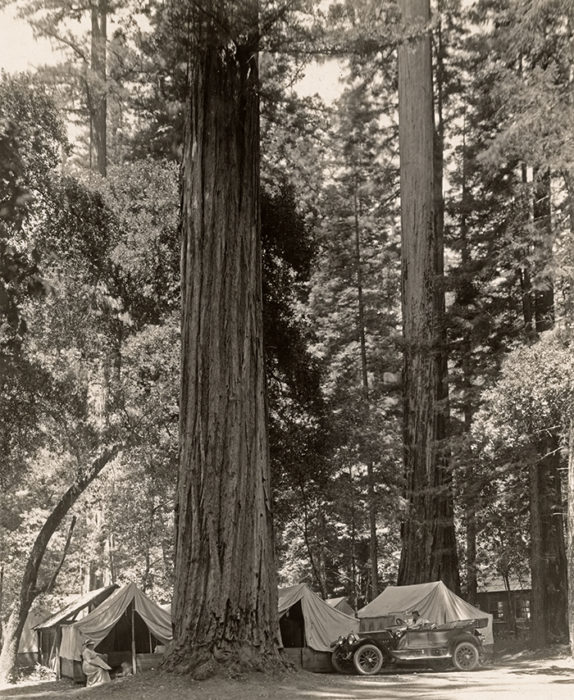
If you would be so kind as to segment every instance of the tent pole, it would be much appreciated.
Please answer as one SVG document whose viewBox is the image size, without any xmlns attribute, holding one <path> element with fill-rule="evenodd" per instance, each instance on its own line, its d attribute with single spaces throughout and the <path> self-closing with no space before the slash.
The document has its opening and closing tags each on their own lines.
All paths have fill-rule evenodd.
<svg viewBox="0 0 574 700">
<path fill-rule="evenodd" d="M 134 676 L 137 671 L 136 656 L 136 651 L 135 628 L 135 606 L 132 600 L 131 609 L 131 625 L 132 647 L 132 669 Z"/>
<path fill-rule="evenodd" d="M 52 646 L 49 657 L 48 662 L 49 663 L 52 657 L 52 654 L 55 654 L 55 663 L 56 679 L 59 680 L 61 679 L 61 662 L 60 658 L 61 636 L 61 630 L 58 625 L 55 630 L 54 640 Z"/>
</svg>

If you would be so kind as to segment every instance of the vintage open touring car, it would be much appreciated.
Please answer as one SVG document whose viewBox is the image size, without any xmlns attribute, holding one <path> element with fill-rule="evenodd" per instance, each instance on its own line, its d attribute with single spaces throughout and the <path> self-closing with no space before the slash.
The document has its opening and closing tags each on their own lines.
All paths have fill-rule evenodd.
<svg viewBox="0 0 574 700">
<path fill-rule="evenodd" d="M 414 664 L 439 668 L 446 668 L 452 665 L 457 669 L 463 671 L 474 671 L 483 660 L 483 643 L 480 629 L 486 627 L 487 619 L 459 620 L 438 625 L 429 624 L 416 629 L 409 629 L 400 618 L 396 618 L 394 625 L 377 630 L 364 631 L 341 637 L 333 643 L 332 664 L 335 669 L 342 673 L 356 672 L 362 675 L 377 674 L 386 664 Z"/>
</svg>

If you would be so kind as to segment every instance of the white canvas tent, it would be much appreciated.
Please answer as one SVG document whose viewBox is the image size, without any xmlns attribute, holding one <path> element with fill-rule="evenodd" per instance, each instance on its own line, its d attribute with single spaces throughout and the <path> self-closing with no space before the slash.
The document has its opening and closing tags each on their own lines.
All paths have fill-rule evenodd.
<svg viewBox="0 0 574 700">
<path fill-rule="evenodd" d="M 171 614 L 150 599 L 132 583 L 122 586 L 87 616 L 63 628 L 60 654 L 61 660 L 80 661 L 83 641 L 89 638 L 95 642 L 97 651 L 108 653 L 110 666 L 121 660 L 131 660 L 135 672 L 137 655 L 153 656 L 154 648 L 159 643 L 165 646 L 172 638 Z"/>
<path fill-rule="evenodd" d="M 326 599 L 325 602 L 337 610 L 351 616 L 355 616 L 355 611 L 352 606 L 351 606 L 347 597 L 338 597 L 334 598 Z"/>
<path fill-rule="evenodd" d="M 41 663 L 54 669 L 59 673 L 59 664 L 60 648 L 62 636 L 62 630 L 69 625 L 91 612 L 107 598 L 119 587 L 116 583 L 86 593 L 82 595 L 68 597 L 66 606 L 45 619 L 34 627 L 37 636 Z"/>
<path fill-rule="evenodd" d="M 468 603 L 454 593 L 441 581 L 402 586 L 389 586 L 376 598 L 357 612 L 361 622 L 376 618 L 394 616 L 402 617 L 409 616 L 413 610 L 418 610 L 421 616 L 436 624 L 441 624 L 458 620 L 475 619 L 487 619 L 487 626 L 485 630 L 485 644 L 493 644 L 493 620 L 492 615 Z"/>
<path fill-rule="evenodd" d="M 37 634 L 34 629 L 35 625 L 39 623 L 46 617 L 46 613 L 39 610 L 31 610 L 26 619 L 19 643 L 16 658 L 16 665 L 23 668 L 33 666 L 39 662 L 39 650 Z"/>
<path fill-rule="evenodd" d="M 67 605 L 35 626 L 36 630 L 50 629 L 61 624 L 70 624 L 87 611 L 89 613 L 118 588 L 118 584 L 111 584 L 111 585 L 93 590 L 78 596 L 67 596 Z"/>
<path fill-rule="evenodd" d="M 295 638 L 295 633 L 288 629 L 286 622 L 290 621 L 296 633 L 296 624 L 300 630 L 301 646 L 306 646 L 316 651 L 331 652 L 330 644 L 340 636 L 359 631 L 359 623 L 357 619 L 341 612 L 330 606 L 304 584 L 300 584 L 278 590 L 278 609 L 284 646 L 298 646 L 290 643 L 286 637 Z"/>
</svg>

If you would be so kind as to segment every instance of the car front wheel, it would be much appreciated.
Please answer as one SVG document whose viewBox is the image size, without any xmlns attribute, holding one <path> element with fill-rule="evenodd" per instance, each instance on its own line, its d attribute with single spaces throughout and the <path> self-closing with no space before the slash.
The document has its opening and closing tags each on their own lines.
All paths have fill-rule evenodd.
<svg viewBox="0 0 574 700">
<path fill-rule="evenodd" d="M 360 675 L 372 675 L 378 673 L 383 664 L 383 655 L 380 649 L 375 644 L 364 644 L 356 650 L 353 656 L 353 661 L 355 668 Z"/>
<path fill-rule="evenodd" d="M 332 652 L 331 659 L 332 665 L 336 672 L 343 674 L 350 674 L 354 672 L 353 663 L 350 659 L 346 659 L 344 654 L 341 649 L 336 649 Z"/>
<path fill-rule="evenodd" d="M 473 671 L 479 666 L 479 651 L 477 647 L 470 642 L 463 641 L 458 643 L 454 648 L 453 657 L 454 666 L 461 671 Z"/>
</svg>

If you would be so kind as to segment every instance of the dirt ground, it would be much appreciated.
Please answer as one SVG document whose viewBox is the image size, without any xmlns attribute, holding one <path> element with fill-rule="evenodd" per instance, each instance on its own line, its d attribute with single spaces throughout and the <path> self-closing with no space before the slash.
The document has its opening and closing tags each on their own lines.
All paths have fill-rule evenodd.
<svg viewBox="0 0 574 700">
<path fill-rule="evenodd" d="M 395 668 L 375 676 L 366 677 L 332 674 L 315 674 L 304 671 L 290 672 L 277 676 L 252 674 L 236 679 L 221 678 L 196 681 L 163 672 L 146 672 L 134 677 L 117 679 L 106 685 L 90 689 L 80 687 L 69 681 L 23 681 L 16 685 L 0 688 L 0 698 L 23 700 L 65 700 L 77 698 L 84 700 L 253 700 L 260 698 L 279 700 L 412 700 L 559 700 L 571 700 L 574 695 L 574 663 L 565 646 L 545 653 L 520 652 L 512 654 L 499 654 L 492 663 L 475 672 L 465 673 L 454 671 L 416 671 L 403 669 L 398 674 Z"/>
</svg>

